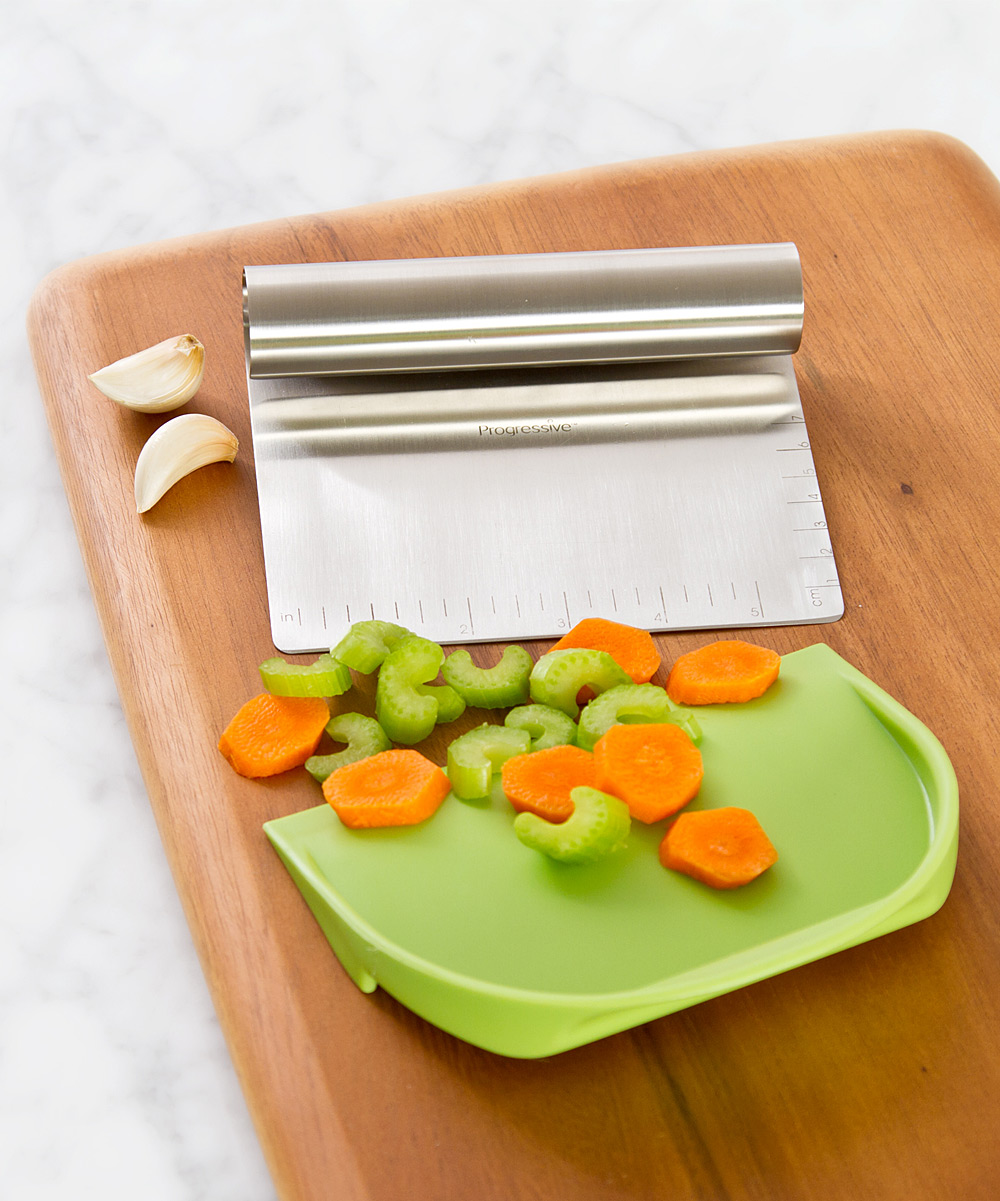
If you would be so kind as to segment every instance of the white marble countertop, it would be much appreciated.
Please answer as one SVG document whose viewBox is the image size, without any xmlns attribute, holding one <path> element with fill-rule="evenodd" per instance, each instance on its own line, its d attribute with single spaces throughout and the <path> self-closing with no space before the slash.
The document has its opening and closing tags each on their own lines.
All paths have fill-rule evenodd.
<svg viewBox="0 0 1000 1201">
<path fill-rule="evenodd" d="M 34 287 L 51 268 L 87 254 L 183 234 L 426 192 L 627 159 L 804 137 L 902 127 L 934 129 L 958 136 L 1000 173 L 1000 96 L 995 83 L 1000 10 L 991 0 L 717 1 L 509 0 L 501 6 L 444 0 L 289 0 L 281 6 L 253 0 L 102 0 L 30 0 L 6 13 L 0 51 L 0 203 L 3 207 L 5 388 L 0 403 L 0 606 L 5 685 L 0 694 L 3 783 L 0 804 L 0 1192 L 19 1201 L 69 1197 L 163 1201 L 262 1201 L 275 1195 L 238 1089 L 166 865 L 114 688 L 48 436 L 24 336 L 24 309 Z"/>
</svg>

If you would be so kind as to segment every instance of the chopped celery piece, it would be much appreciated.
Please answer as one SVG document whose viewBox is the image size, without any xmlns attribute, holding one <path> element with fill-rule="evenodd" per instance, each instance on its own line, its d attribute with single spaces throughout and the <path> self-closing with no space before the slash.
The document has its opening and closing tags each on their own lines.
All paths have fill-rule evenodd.
<svg viewBox="0 0 1000 1201">
<path fill-rule="evenodd" d="M 514 755 L 526 753 L 530 746 L 530 736 L 527 731 L 489 723 L 484 724 L 459 736 L 449 745 L 447 757 L 447 773 L 455 795 L 463 799 L 475 799 L 487 796 L 490 792 L 494 771 Z"/>
<path fill-rule="evenodd" d="M 574 805 L 574 812 L 562 823 L 549 822 L 533 813 L 521 812 L 514 821 L 514 830 L 519 840 L 527 846 L 561 862 L 579 864 L 594 862 L 624 846 L 631 825 L 628 806 L 617 798 L 589 786 L 579 786 L 572 789 L 570 795 Z"/>
<path fill-rule="evenodd" d="M 350 712 L 336 715 L 325 727 L 326 733 L 336 742 L 346 743 L 346 748 L 342 751 L 320 756 L 312 756 L 305 763 L 306 768 L 321 785 L 331 773 L 338 768 L 391 748 L 391 742 L 378 722 L 374 719 L 358 713 Z"/>
<path fill-rule="evenodd" d="M 403 638 L 411 636 L 411 632 L 402 626 L 382 620 L 368 620 L 353 623 L 345 636 L 331 650 L 332 656 L 343 664 L 363 674 L 370 674 L 380 666 L 388 654 Z"/>
<path fill-rule="evenodd" d="M 663 688 L 650 683 L 615 686 L 598 695 L 585 706 L 580 716 L 577 745 L 591 751 L 602 735 L 613 725 L 623 721 L 654 723 L 672 722 L 683 728 L 693 742 L 699 742 L 701 735 L 700 728 L 690 711 L 674 704 Z"/>
<path fill-rule="evenodd" d="M 329 654 L 322 654 L 311 664 L 292 664 L 280 657 L 273 657 L 260 664 L 259 670 L 264 686 L 272 695 L 291 697 L 331 697 L 341 695 L 351 687 L 352 681 L 349 669 Z"/>
<path fill-rule="evenodd" d="M 444 653 L 441 647 L 427 639 L 411 634 L 398 642 L 385 658 L 380 667 L 376 689 L 375 716 L 391 740 L 404 745 L 412 745 L 426 738 L 437 723 L 440 705 L 437 698 L 428 688 L 418 692 L 418 686 L 427 684 L 436 677 L 444 659 Z"/>
<path fill-rule="evenodd" d="M 463 697 L 467 704 L 486 709 L 502 708 L 521 704 L 529 699 L 529 678 L 533 665 L 533 659 L 527 650 L 517 645 L 509 645 L 504 650 L 500 661 L 491 668 L 482 668 L 474 664 L 468 650 L 457 650 L 447 657 L 441 670 L 442 677 Z"/>
<path fill-rule="evenodd" d="M 577 725 L 569 716 L 560 710 L 547 705 L 531 703 L 511 709 L 505 717 L 505 726 L 526 730 L 531 738 L 530 751 L 536 751 L 560 745 L 575 745 L 577 738 Z"/>
<path fill-rule="evenodd" d="M 688 736 L 695 745 L 700 744 L 702 737 L 702 729 L 693 711 L 677 704 L 671 700 L 672 709 L 666 720 L 679 726 Z"/>
<path fill-rule="evenodd" d="M 445 724 L 454 721 L 464 713 L 466 708 L 466 702 L 455 689 L 447 685 L 420 684 L 415 687 L 418 694 L 433 697 L 438 705 L 436 724 Z"/>
<path fill-rule="evenodd" d="M 580 711 L 575 697 L 584 686 L 588 686 L 597 694 L 615 686 L 632 683 L 631 678 L 607 652 L 588 649 L 574 648 L 549 651 L 535 663 L 530 679 L 530 695 L 534 701 L 557 708 L 575 720 Z"/>
</svg>

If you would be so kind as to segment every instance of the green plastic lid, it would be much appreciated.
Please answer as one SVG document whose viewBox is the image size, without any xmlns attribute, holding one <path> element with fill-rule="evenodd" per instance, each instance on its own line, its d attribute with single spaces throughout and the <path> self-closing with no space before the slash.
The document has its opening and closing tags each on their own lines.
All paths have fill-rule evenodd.
<svg viewBox="0 0 1000 1201">
<path fill-rule="evenodd" d="M 736 806 L 752 810 L 780 854 L 776 865 L 740 890 L 716 891 L 660 865 L 657 852 L 668 823 L 632 825 L 627 848 L 594 865 L 561 865 L 522 845 L 512 830 L 515 812 L 497 787 L 489 801 L 463 802 L 450 795 L 433 818 L 417 827 L 356 831 L 344 827 L 327 804 L 268 823 L 263 827 L 351 978 L 366 992 L 380 986 L 426 1020 L 477 1046 L 512 1057 L 542 1057 L 607 1036 L 920 920 L 940 908 L 952 884 L 957 852 L 958 798 L 954 771 L 941 745 L 916 718 L 823 643 L 783 657 L 779 681 L 762 697 L 749 703 L 698 708 L 706 778 L 690 809 Z"/>
</svg>

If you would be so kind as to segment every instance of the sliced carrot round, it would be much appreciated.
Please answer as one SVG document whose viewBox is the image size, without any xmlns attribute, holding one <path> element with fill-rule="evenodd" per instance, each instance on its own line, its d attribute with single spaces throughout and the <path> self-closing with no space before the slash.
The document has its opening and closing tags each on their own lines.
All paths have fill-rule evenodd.
<svg viewBox="0 0 1000 1201">
<path fill-rule="evenodd" d="M 647 824 L 659 821 L 683 807 L 698 793 L 703 777 L 703 766 L 701 753 L 685 732 L 675 723 L 615 724 L 597 741 L 593 752 L 597 777 L 596 787 L 625 801 L 633 817 Z"/>
<path fill-rule="evenodd" d="M 550 649 L 581 648 L 606 651 L 636 683 L 644 683 L 649 681 L 658 669 L 661 660 L 653 639 L 648 631 L 602 618 L 585 618 L 579 622 Z"/>
<path fill-rule="evenodd" d="M 414 825 L 427 819 L 435 813 L 451 789 L 443 770 L 416 750 L 406 748 L 387 750 L 339 768 L 328 776 L 322 786 L 323 795 L 345 825 L 354 828 L 368 828 Z"/>
<path fill-rule="evenodd" d="M 241 707 L 219 739 L 218 748 L 238 773 L 249 778 L 260 778 L 280 773 L 301 765 L 314 753 L 330 715 L 329 706 L 323 698 L 284 697 L 263 693 L 253 698 Z"/>
<path fill-rule="evenodd" d="M 772 650 L 738 640 L 720 640 L 683 655 L 676 660 L 669 674 L 666 690 L 671 700 L 678 704 L 698 705 L 749 701 L 763 694 L 777 679 L 780 668 L 780 656 Z"/>
<path fill-rule="evenodd" d="M 595 787 L 596 770 L 593 756 L 590 752 L 571 745 L 558 745 L 550 748 L 514 756 L 504 762 L 501 772 L 502 789 L 514 808 L 520 812 L 530 812 L 551 822 L 564 822 L 575 810 L 570 795 L 574 787 Z"/>
<path fill-rule="evenodd" d="M 660 846 L 659 857 L 665 867 L 682 872 L 716 889 L 731 889 L 747 884 L 769 868 L 778 858 L 777 852 L 755 816 L 747 810 L 735 806 L 684 813 L 669 828 Z"/>
</svg>

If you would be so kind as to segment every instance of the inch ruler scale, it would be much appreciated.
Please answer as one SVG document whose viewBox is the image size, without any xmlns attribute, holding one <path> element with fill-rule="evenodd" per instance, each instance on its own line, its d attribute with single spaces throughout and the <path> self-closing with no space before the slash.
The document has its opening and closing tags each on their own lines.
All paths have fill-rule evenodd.
<svg viewBox="0 0 1000 1201">
<path fill-rule="evenodd" d="M 728 247 L 247 268 L 245 289 L 248 383 L 273 641 L 285 653 L 325 650 L 356 620 L 382 617 L 445 643 L 555 638 L 585 616 L 603 616 L 652 630 L 769 626 L 837 620 L 843 601 L 791 359 L 801 331 L 801 279 L 793 246 L 772 247 Z"/>
</svg>

